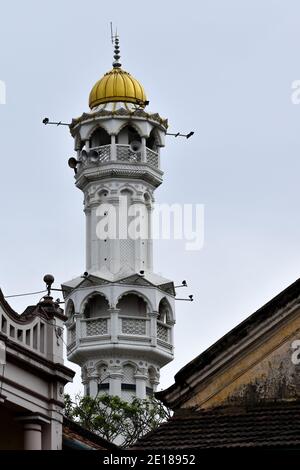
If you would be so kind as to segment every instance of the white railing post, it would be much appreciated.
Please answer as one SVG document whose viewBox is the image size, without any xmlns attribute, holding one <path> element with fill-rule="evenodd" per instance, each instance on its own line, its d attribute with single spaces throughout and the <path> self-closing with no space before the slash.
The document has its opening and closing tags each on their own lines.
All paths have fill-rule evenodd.
<svg viewBox="0 0 300 470">
<path fill-rule="evenodd" d="M 157 324 L 158 312 L 156 311 L 152 311 L 154 312 L 149 312 L 150 320 L 150 330 L 151 346 L 156 346 L 157 344 Z"/>
<path fill-rule="evenodd" d="M 147 138 L 143 137 L 141 139 L 141 161 L 143 162 L 147 162 L 147 158 L 146 143 L 146 139 Z"/>
<path fill-rule="evenodd" d="M 117 160 L 117 152 L 116 141 L 116 137 L 115 135 L 111 135 L 111 147 L 110 160 L 113 161 Z"/>
</svg>

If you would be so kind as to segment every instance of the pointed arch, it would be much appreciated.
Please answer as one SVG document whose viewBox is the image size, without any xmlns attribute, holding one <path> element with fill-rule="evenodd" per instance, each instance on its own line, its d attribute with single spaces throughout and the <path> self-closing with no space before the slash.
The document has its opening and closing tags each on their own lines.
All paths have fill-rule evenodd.
<svg viewBox="0 0 300 470">
<path fill-rule="evenodd" d="M 86 316 L 88 313 L 87 309 L 89 305 L 89 303 L 93 303 L 93 299 L 97 299 L 97 297 L 102 298 L 103 302 L 99 303 L 98 309 L 101 305 L 100 312 L 101 313 L 99 314 L 104 313 L 105 307 L 107 311 L 110 307 L 109 299 L 107 297 L 104 293 L 96 291 L 92 291 L 94 292 L 88 294 L 83 300 L 81 304 L 80 311 L 80 313 L 82 313 Z M 98 308 L 96 307 L 94 303 L 94 308 Z"/>
<path fill-rule="evenodd" d="M 70 318 L 74 315 L 75 311 L 75 308 L 74 303 L 72 299 L 69 299 L 67 302 L 65 310 L 65 315 L 69 318 Z"/>
<path fill-rule="evenodd" d="M 88 140 L 90 139 L 94 132 L 98 129 L 103 129 L 108 135 L 109 133 L 108 129 L 105 124 L 106 123 L 101 122 L 101 125 L 98 121 L 94 126 L 91 127 L 87 133 L 86 138 Z"/>
<path fill-rule="evenodd" d="M 139 125 L 137 123 L 130 120 L 126 120 L 126 121 L 122 123 L 116 131 L 116 135 L 119 135 L 121 131 L 125 129 L 127 127 L 132 127 L 137 133 L 141 138 L 143 136 L 143 132 Z"/>
<path fill-rule="evenodd" d="M 148 138 L 146 140 L 146 147 L 147 147 L 154 151 L 157 151 L 158 147 L 162 146 L 162 142 L 160 136 L 160 135 L 156 127 L 153 127 L 150 133 Z"/>
<path fill-rule="evenodd" d="M 134 368 L 134 373 L 136 373 L 138 368 L 136 363 L 133 361 L 129 359 L 125 359 L 125 360 L 121 362 L 121 366 L 122 368 L 126 366 L 127 365 L 128 365 Z"/>
<path fill-rule="evenodd" d="M 110 135 L 104 127 L 100 126 L 98 126 L 90 136 L 89 138 L 90 142 L 90 148 L 93 148 L 111 144 L 111 137 Z"/>
<path fill-rule="evenodd" d="M 158 321 L 160 321 L 164 323 L 171 323 L 173 320 L 173 313 L 172 308 L 167 298 L 165 297 L 164 297 L 160 300 L 158 310 L 159 314 L 158 317 Z"/>
<path fill-rule="evenodd" d="M 146 308 L 144 314 L 146 314 L 152 311 L 153 311 L 153 307 L 148 297 L 142 293 L 136 290 L 132 289 L 124 292 L 118 296 L 116 303 L 117 308 L 121 308 L 117 306 L 119 306 L 121 301 L 126 297 L 131 296 L 139 298 L 143 300 L 145 304 Z M 125 309 L 124 310 L 126 309 L 126 305 L 124 305 Z M 127 305 L 128 308 L 131 305 Z M 135 313 L 136 314 L 139 312 Z"/>
</svg>

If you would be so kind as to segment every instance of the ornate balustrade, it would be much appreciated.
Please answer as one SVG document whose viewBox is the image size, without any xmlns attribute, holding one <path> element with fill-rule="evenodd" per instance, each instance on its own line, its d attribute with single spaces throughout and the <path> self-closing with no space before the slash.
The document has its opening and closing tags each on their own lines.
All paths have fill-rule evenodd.
<svg viewBox="0 0 300 470">
<path fill-rule="evenodd" d="M 159 321 L 157 323 L 157 338 L 162 341 L 166 343 L 170 343 L 170 327 L 167 325 Z"/>
<path fill-rule="evenodd" d="M 117 156 L 117 160 L 121 161 L 130 162 L 141 162 L 142 158 L 141 151 L 137 152 L 135 152 L 131 149 L 130 145 L 117 144 L 116 147 L 117 153 L 116 151 Z"/>
<path fill-rule="evenodd" d="M 86 319 L 86 335 L 89 336 L 96 336 L 107 335 L 108 333 L 108 319 L 106 318 L 97 318 L 95 319 Z"/>
<path fill-rule="evenodd" d="M 159 168 L 159 158 L 158 153 L 157 153 L 149 148 L 147 146 L 146 148 L 146 160 L 149 165 L 155 168 Z"/>
<path fill-rule="evenodd" d="M 0 312 L 0 331 L 5 335 L 11 340 L 41 355 L 46 355 L 46 330 L 47 326 L 46 322 L 42 319 L 38 317 L 28 321 L 24 320 L 23 324 L 17 320 L 15 321 L 3 312 Z"/>
<path fill-rule="evenodd" d="M 153 325 L 150 318 L 145 318 L 121 315 L 117 319 L 116 325 L 114 328 L 110 317 L 85 318 L 80 320 L 80 322 L 74 323 L 68 326 L 68 352 L 76 345 L 76 327 L 79 328 L 78 340 L 86 338 L 85 340 L 94 341 L 97 336 L 97 340 L 101 340 L 101 335 L 105 341 L 107 336 L 116 335 L 122 342 L 122 340 L 126 341 L 126 336 L 136 336 L 141 337 L 141 340 L 150 341 L 154 334 Z M 171 348 L 171 326 L 157 320 L 156 325 L 156 335 L 158 343 L 162 347 Z M 111 330 L 115 328 L 115 332 Z"/>
<path fill-rule="evenodd" d="M 137 163 L 144 162 L 155 168 L 159 168 L 159 157 L 158 153 L 147 147 L 145 147 L 145 156 L 143 159 L 143 150 L 135 152 L 131 149 L 130 145 L 122 144 L 114 144 L 110 145 L 105 145 L 91 148 L 88 150 L 97 152 L 98 156 L 93 154 L 89 155 L 89 154 L 83 158 L 81 158 L 81 168 L 88 166 L 97 164 L 110 162 L 114 160 L 113 155 L 115 155 L 115 159 L 122 162 Z"/>
<path fill-rule="evenodd" d="M 144 337 L 147 333 L 146 328 L 147 321 L 146 319 L 126 318 L 121 318 L 121 330 L 122 334 L 133 335 L 144 335 Z"/>
</svg>

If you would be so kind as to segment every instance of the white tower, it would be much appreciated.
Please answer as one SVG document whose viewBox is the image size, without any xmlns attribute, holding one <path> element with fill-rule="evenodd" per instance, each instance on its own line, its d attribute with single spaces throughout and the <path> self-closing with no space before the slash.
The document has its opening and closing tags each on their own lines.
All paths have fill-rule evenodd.
<svg viewBox="0 0 300 470">
<path fill-rule="evenodd" d="M 70 159 L 69 163 L 75 170 L 75 184 L 84 193 L 84 210 L 86 218 L 86 271 L 84 275 L 62 284 L 66 305 L 68 337 L 67 358 L 81 366 L 85 393 L 95 397 L 101 390 L 129 401 L 132 397 L 145 398 L 155 391 L 159 382 L 160 368 L 173 359 L 174 294 L 174 283 L 153 272 L 152 251 L 151 228 L 154 190 L 162 183 L 162 172 L 160 168 L 160 148 L 164 146 L 167 122 L 158 115 L 146 112 L 144 108 L 148 104 L 144 90 L 140 83 L 121 68 L 118 36 L 114 38 L 115 48 L 113 69 L 107 73 L 94 85 L 89 98 L 90 111 L 73 120 L 70 126 L 71 133 L 74 138 L 77 159 Z"/>
</svg>

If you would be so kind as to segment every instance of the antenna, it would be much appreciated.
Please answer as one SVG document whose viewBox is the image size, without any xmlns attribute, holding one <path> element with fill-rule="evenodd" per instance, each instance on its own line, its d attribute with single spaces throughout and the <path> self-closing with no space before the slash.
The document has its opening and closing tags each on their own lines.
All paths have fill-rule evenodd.
<svg viewBox="0 0 300 470">
<path fill-rule="evenodd" d="M 59 126 L 61 125 L 66 126 L 70 126 L 70 124 L 69 123 L 65 123 L 61 121 L 57 122 L 53 122 L 49 120 L 49 118 L 45 117 L 47 118 L 44 118 L 42 122 L 45 125 L 49 125 L 47 124 Z"/>
<path fill-rule="evenodd" d="M 175 300 L 182 301 L 193 301 L 194 299 L 192 294 L 187 297 L 189 298 L 175 298 Z"/>
<path fill-rule="evenodd" d="M 113 30 L 113 26 L 112 22 L 110 22 L 111 36 L 111 41 L 113 45 L 114 39 Z"/>
<path fill-rule="evenodd" d="M 187 287 L 188 286 L 186 280 L 183 280 L 181 285 L 174 286 L 175 290 L 176 288 Z"/>
<path fill-rule="evenodd" d="M 110 22 L 111 39 L 112 44 L 114 44 L 115 40 L 119 38 L 118 34 L 117 33 L 117 27 L 114 35 L 113 30 L 113 24 L 114 23 Z"/>
<path fill-rule="evenodd" d="M 174 133 L 166 133 L 166 135 L 168 135 L 173 136 L 177 138 L 178 137 L 186 137 L 188 139 L 192 136 L 194 135 L 194 131 L 192 131 L 187 134 L 181 134 L 180 132 Z"/>
<path fill-rule="evenodd" d="M 121 57 L 120 54 L 119 37 L 117 33 L 117 27 L 114 35 L 113 29 L 113 25 L 112 22 L 110 22 L 111 38 L 112 43 L 114 46 L 113 64 L 112 64 L 114 68 L 119 68 L 121 67 L 120 58 Z"/>
</svg>

